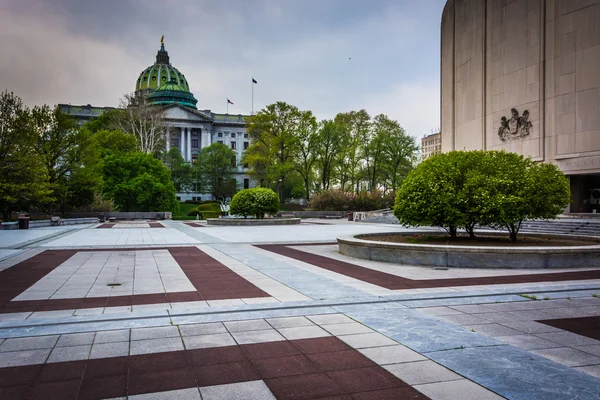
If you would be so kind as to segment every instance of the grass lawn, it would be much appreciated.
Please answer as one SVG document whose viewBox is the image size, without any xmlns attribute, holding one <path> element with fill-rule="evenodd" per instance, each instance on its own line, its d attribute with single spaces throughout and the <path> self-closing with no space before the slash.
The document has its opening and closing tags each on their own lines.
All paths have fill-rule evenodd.
<svg viewBox="0 0 600 400">
<path fill-rule="evenodd" d="M 187 216 L 187 212 L 198 205 L 194 204 L 188 204 L 181 202 L 179 204 L 179 211 L 175 213 L 173 213 L 172 219 L 175 220 L 194 220 L 197 218 L 194 216 Z"/>
</svg>

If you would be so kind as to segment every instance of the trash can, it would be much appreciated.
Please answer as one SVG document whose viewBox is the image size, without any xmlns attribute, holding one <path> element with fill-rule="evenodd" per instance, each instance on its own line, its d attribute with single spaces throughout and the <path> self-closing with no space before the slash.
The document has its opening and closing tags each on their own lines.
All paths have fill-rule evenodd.
<svg viewBox="0 0 600 400">
<path fill-rule="evenodd" d="M 351 211 L 347 213 L 348 219 L 348 221 L 353 221 L 353 214 L 355 214 Z"/>
<path fill-rule="evenodd" d="M 99 222 L 104 223 L 106 220 L 106 213 L 100 213 L 98 217 L 99 221 Z"/>
<path fill-rule="evenodd" d="M 18 215 L 18 223 L 19 229 L 29 229 L 29 222 L 30 218 L 29 214 L 28 214 L 23 213 Z"/>
</svg>

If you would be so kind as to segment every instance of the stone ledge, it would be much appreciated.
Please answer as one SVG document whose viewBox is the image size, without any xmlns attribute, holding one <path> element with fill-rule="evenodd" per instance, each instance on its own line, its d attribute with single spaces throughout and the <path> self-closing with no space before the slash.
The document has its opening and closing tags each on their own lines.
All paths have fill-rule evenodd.
<svg viewBox="0 0 600 400">
<path fill-rule="evenodd" d="M 279 218 L 257 219 L 229 218 L 212 218 L 207 220 L 207 224 L 215 226 L 264 226 L 287 225 L 293 225 L 300 224 L 301 220 L 300 218 Z"/>
<path fill-rule="evenodd" d="M 352 257 L 363 259 L 388 262 L 405 265 L 453 268 L 493 268 L 526 269 L 585 268 L 600 268 L 600 244 L 597 238 L 589 238 L 591 244 L 582 246 L 538 247 L 506 247 L 435 245 L 369 241 L 360 238 L 360 235 L 337 238 L 340 253 Z M 521 233 L 520 236 L 551 236 L 561 238 L 574 238 L 568 235 L 544 235 L 540 234 L 530 235 Z M 370 234 L 371 235 L 389 235 L 389 233 Z M 391 232 L 395 234 L 412 234 L 412 232 L 404 233 Z M 577 235 L 577 239 L 586 240 L 586 238 Z"/>
</svg>

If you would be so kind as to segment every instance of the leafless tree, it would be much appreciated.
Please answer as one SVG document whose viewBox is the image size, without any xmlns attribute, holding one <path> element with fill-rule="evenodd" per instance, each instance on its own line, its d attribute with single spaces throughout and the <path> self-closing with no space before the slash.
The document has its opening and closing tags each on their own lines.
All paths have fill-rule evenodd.
<svg viewBox="0 0 600 400">
<path fill-rule="evenodd" d="M 165 135 L 164 114 L 160 107 L 150 105 L 146 102 L 145 98 L 134 94 L 126 94 L 120 103 L 120 107 L 124 111 L 118 115 L 115 121 L 118 127 L 124 132 L 132 134 L 138 139 L 140 151 L 151 154 L 163 149 L 165 142 Z"/>
</svg>

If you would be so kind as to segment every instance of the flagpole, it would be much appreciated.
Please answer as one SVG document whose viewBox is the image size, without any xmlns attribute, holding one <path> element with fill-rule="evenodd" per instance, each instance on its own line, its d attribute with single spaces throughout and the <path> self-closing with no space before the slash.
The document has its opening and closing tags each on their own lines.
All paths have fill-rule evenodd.
<svg viewBox="0 0 600 400">
<path fill-rule="evenodd" d="M 227 109 L 226 114 L 228 114 L 228 109 L 229 101 L 227 98 L 226 105 L 226 111 Z"/>
<path fill-rule="evenodd" d="M 254 115 L 253 98 L 253 91 L 254 83 L 254 79 L 253 77 L 251 82 L 252 88 L 252 108 L 251 115 Z"/>
</svg>

